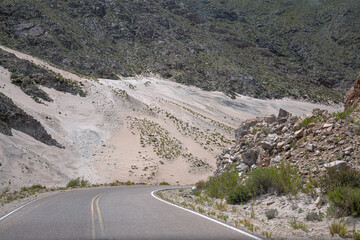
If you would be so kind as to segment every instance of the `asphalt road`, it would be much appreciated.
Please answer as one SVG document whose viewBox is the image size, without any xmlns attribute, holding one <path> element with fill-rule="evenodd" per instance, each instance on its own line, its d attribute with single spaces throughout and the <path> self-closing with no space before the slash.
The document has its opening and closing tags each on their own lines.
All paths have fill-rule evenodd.
<svg viewBox="0 0 360 240">
<path fill-rule="evenodd" d="M 235 230 L 187 211 L 168 204 L 153 197 L 151 192 L 166 187 L 156 186 L 128 186 L 126 187 L 114 187 L 83 189 L 56 194 L 36 201 L 24 207 L 0 221 L 0 239 L 44 239 L 48 240 L 53 239 L 254 239 Z"/>
</svg>

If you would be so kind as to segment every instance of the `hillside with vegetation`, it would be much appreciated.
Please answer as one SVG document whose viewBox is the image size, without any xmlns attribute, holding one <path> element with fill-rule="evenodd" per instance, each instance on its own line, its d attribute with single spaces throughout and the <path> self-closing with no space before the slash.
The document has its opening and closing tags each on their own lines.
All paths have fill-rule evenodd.
<svg viewBox="0 0 360 240">
<path fill-rule="evenodd" d="M 234 98 L 237 93 L 260 98 L 274 98 L 289 97 L 324 102 L 328 100 L 341 102 L 345 92 L 352 84 L 360 67 L 360 27 L 359 23 L 360 3 L 356 0 L 312 0 L 306 1 L 284 0 L 275 1 L 255 0 L 230 1 L 160 0 L 133 1 L 95 0 L 58 1 L 54 0 L 36 1 L 5 0 L 0 2 L 0 43 L 4 45 L 44 59 L 57 66 L 83 75 L 106 78 L 154 73 L 179 83 L 198 86 L 206 90 L 219 90 Z"/>
</svg>

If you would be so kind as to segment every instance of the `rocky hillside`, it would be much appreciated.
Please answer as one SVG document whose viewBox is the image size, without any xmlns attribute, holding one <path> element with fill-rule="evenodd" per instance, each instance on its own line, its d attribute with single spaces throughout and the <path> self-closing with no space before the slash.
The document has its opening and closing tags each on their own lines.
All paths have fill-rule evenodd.
<svg viewBox="0 0 360 240">
<path fill-rule="evenodd" d="M 219 175 L 223 172 L 234 167 L 241 172 L 244 173 L 254 168 L 268 166 L 272 164 L 277 164 L 282 161 L 291 162 L 294 166 L 299 167 L 301 175 L 317 176 L 320 173 L 324 173 L 327 167 L 340 166 L 348 165 L 356 168 L 360 168 L 360 111 L 359 104 L 360 77 L 355 83 L 353 88 L 348 93 L 346 99 L 347 108 L 344 111 L 330 114 L 327 110 L 315 109 L 310 113 L 301 117 L 293 116 L 287 111 L 280 109 L 278 116 L 273 115 L 266 117 L 251 119 L 243 122 L 239 128 L 235 130 L 236 141 L 236 145 L 231 148 L 224 149 L 217 161 L 217 169 L 215 174 Z"/>
<path fill-rule="evenodd" d="M 266 1 L 261 0 L 227 1 L 158 0 L 134 1 L 94 0 L 59 1 L 55 0 L 35 1 L 5 0 L 0 2 L 0 43 L 44 59 L 60 67 L 89 76 L 114 78 L 118 75 L 131 76 L 152 72 L 180 83 L 194 85 L 206 90 L 219 90 L 233 97 L 238 93 L 258 97 L 277 98 L 286 96 L 317 101 L 342 101 L 343 94 L 351 85 L 360 66 L 359 53 L 359 27 L 360 5 L 358 0 L 321 0 L 299 1 L 294 0 Z"/>
</svg>

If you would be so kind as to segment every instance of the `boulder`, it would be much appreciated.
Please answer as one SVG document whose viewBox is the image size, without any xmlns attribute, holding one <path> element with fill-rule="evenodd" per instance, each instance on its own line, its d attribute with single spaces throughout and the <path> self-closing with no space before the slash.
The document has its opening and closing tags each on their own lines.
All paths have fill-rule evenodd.
<svg viewBox="0 0 360 240">
<path fill-rule="evenodd" d="M 360 73 L 359 75 L 353 86 L 347 93 L 345 97 L 344 109 L 345 108 L 349 108 L 347 107 L 355 106 L 360 104 Z"/>
<path fill-rule="evenodd" d="M 265 122 L 269 124 L 271 124 L 275 122 L 277 121 L 275 120 L 277 120 L 275 115 L 272 114 L 271 116 L 265 117 Z"/>
<path fill-rule="evenodd" d="M 305 150 L 306 149 L 311 152 L 313 152 L 315 147 L 313 144 L 309 143 L 308 142 L 305 146 Z"/>
<path fill-rule="evenodd" d="M 241 157 L 244 163 L 250 167 L 251 166 L 256 163 L 256 162 L 258 158 L 259 152 L 254 150 L 250 150 L 246 152 L 242 154 L 241 153 Z"/>
<path fill-rule="evenodd" d="M 261 143 L 260 141 L 260 146 L 265 150 L 271 150 L 273 147 L 272 143 L 271 143 L 267 141 L 262 141 Z"/>
<path fill-rule="evenodd" d="M 271 164 L 276 163 L 280 163 L 282 159 L 281 156 L 278 155 L 272 159 L 271 160 L 270 162 Z"/>
<path fill-rule="evenodd" d="M 246 164 L 242 162 L 240 163 L 237 165 L 236 164 L 236 169 L 241 172 L 244 171 L 249 168 L 247 164 L 246 166 Z"/>
<path fill-rule="evenodd" d="M 295 138 L 299 138 L 303 137 L 303 135 L 304 129 L 303 129 L 296 131 L 294 134 Z"/>
<path fill-rule="evenodd" d="M 291 116 L 291 115 L 292 114 L 287 111 L 281 108 L 280 107 L 278 115 L 278 119 L 287 118 Z"/>
<path fill-rule="evenodd" d="M 324 165 L 325 168 L 331 168 L 342 169 L 347 167 L 347 163 L 344 161 L 335 161 L 325 164 Z"/>
</svg>

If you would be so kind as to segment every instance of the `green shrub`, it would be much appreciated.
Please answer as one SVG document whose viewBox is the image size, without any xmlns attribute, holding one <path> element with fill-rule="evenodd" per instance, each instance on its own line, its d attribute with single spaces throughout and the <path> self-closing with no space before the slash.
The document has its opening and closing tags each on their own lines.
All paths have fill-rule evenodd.
<svg viewBox="0 0 360 240">
<path fill-rule="evenodd" d="M 309 124 L 317 121 L 318 119 L 317 117 L 311 116 L 312 117 L 307 117 L 300 122 L 296 127 L 298 128 L 296 129 L 307 128 Z"/>
<path fill-rule="evenodd" d="M 195 182 L 196 189 L 203 189 L 204 188 L 206 183 L 205 182 L 204 180 L 202 180 L 198 181 L 196 184 Z"/>
<path fill-rule="evenodd" d="M 282 162 L 279 168 L 274 166 L 256 169 L 252 171 L 249 177 L 246 182 L 240 184 L 235 187 L 228 188 L 226 192 L 227 194 L 227 202 L 231 204 L 240 204 L 244 203 L 248 201 L 253 197 L 268 193 L 287 194 L 296 195 L 302 188 L 301 177 L 297 169 L 292 168 L 289 164 L 285 164 Z M 220 194 L 224 194 L 224 192 L 220 192 Z M 215 188 L 214 193 L 215 191 L 219 188 Z"/>
<path fill-rule="evenodd" d="M 344 110 L 345 111 L 339 112 L 341 111 L 332 114 L 332 116 L 336 118 L 338 120 L 342 119 L 346 119 L 349 118 L 352 113 L 356 108 L 355 106 L 351 106 L 353 107 L 349 107 Z"/>
<path fill-rule="evenodd" d="M 230 204 L 241 204 L 245 203 L 251 199 L 250 191 L 249 190 L 246 185 L 242 184 L 239 184 L 239 185 L 232 189 L 229 193 L 226 200 Z"/>
<path fill-rule="evenodd" d="M 160 182 L 159 185 L 170 185 L 170 184 L 164 181 L 162 182 Z"/>
<path fill-rule="evenodd" d="M 347 225 L 342 219 L 338 220 L 336 220 L 334 219 L 331 223 L 329 227 L 330 233 L 333 237 L 336 233 L 337 234 L 341 237 L 348 237 L 348 229 Z"/>
<path fill-rule="evenodd" d="M 328 169 L 326 174 L 321 180 L 321 187 L 325 193 L 326 192 L 332 191 L 337 187 L 346 187 L 344 186 L 355 188 L 360 188 L 360 171 L 357 170 L 353 168 L 347 167 L 346 168 L 340 169 L 330 168 Z"/>
<path fill-rule="evenodd" d="M 136 185 L 135 184 L 135 183 L 128 180 L 128 181 L 124 183 L 126 186 Z"/>
<path fill-rule="evenodd" d="M 360 215 L 360 188 L 344 187 L 336 187 L 333 191 L 329 192 L 328 193 L 328 197 L 330 201 L 334 204 L 334 206 L 342 210 L 343 215 Z"/>
<path fill-rule="evenodd" d="M 227 205 L 225 201 L 225 203 L 221 202 L 215 202 L 215 204 L 214 208 L 220 211 L 226 211 L 227 209 Z"/>
<path fill-rule="evenodd" d="M 277 209 L 268 209 L 270 210 L 266 210 L 265 213 L 265 214 L 268 219 L 269 220 L 274 219 L 278 214 L 278 213 Z"/>
<path fill-rule="evenodd" d="M 89 186 L 89 182 L 86 180 L 78 178 L 74 179 L 71 179 L 67 185 L 66 188 L 70 188 L 85 187 Z"/>
<path fill-rule="evenodd" d="M 283 161 L 278 169 L 274 166 L 263 168 L 259 168 L 254 170 L 251 174 L 246 184 L 251 191 L 253 195 L 259 195 L 271 192 L 275 192 L 278 194 L 289 194 L 296 195 L 301 189 L 302 185 L 301 181 L 301 177 L 297 169 L 291 167 L 289 163 L 285 164 Z"/>
<path fill-rule="evenodd" d="M 357 170 L 349 167 L 341 169 L 328 169 L 327 173 L 321 180 L 321 188 L 327 195 L 332 204 L 332 211 L 336 216 L 355 215 L 360 215 L 360 172 Z"/>
<path fill-rule="evenodd" d="M 304 223 L 300 221 L 298 221 L 294 216 L 290 222 L 289 221 L 290 226 L 294 229 L 301 229 L 306 232 L 308 232 L 308 226 Z"/>
<path fill-rule="evenodd" d="M 238 174 L 234 171 L 227 171 L 216 177 L 210 177 L 208 181 L 206 182 L 205 186 L 205 190 L 207 194 L 211 197 L 220 198 L 222 198 L 230 192 L 238 183 Z"/>
<path fill-rule="evenodd" d="M 32 186 L 27 189 L 29 190 L 33 190 L 42 189 L 46 189 L 46 187 L 38 184 L 36 185 L 32 185 Z"/>
<path fill-rule="evenodd" d="M 305 220 L 308 221 L 322 221 L 324 217 L 324 214 L 319 211 L 318 213 L 316 212 L 311 212 L 306 215 Z"/>
</svg>

